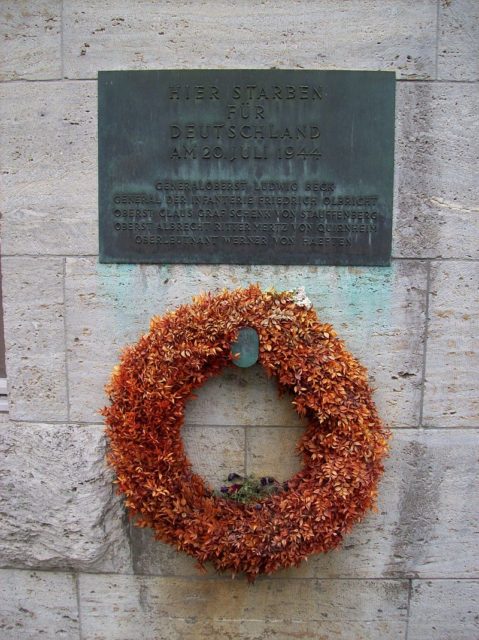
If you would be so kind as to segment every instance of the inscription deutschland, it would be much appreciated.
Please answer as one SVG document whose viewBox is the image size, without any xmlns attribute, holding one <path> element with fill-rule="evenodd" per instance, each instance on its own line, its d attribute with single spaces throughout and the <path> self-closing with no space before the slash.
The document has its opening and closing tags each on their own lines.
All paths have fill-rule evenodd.
<svg viewBox="0 0 479 640">
<path fill-rule="evenodd" d="M 305 85 L 297 86 L 292 85 L 267 87 L 251 84 L 244 87 L 234 86 L 222 95 L 219 87 L 198 85 L 192 87 L 177 85 L 168 87 L 169 100 L 225 100 L 224 114 L 226 121 L 202 124 L 184 122 L 170 124 L 170 137 L 176 144 L 172 147 L 170 155 L 171 160 L 202 158 L 206 160 L 226 158 L 230 162 L 243 159 L 266 160 L 270 158 L 287 159 L 298 157 L 319 157 L 320 153 L 317 145 L 302 146 L 293 146 L 289 143 L 293 141 L 318 141 L 321 132 L 318 124 L 303 124 L 280 126 L 265 122 L 268 118 L 268 101 L 322 100 L 322 88 Z M 235 144 L 233 142 L 260 141 L 273 140 L 275 145 L 259 144 Z M 230 121 L 240 119 L 240 124 L 234 124 Z M 226 139 L 229 143 L 227 148 L 222 144 Z M 277 142 L 287 143 L 282 145 Z"/>
<path fill-rule="evenodd" d="M 210 262 L 300 264 L 388 264 L 390 254 L 393 152 L 394 75 L 374 72 L 219 71 L 169 72 L 103 72 L 99 78 L 100 148 L 100 259 L 109 262 Z M 375 114 L 374 94 L 384 103 Z"/>
</svg>

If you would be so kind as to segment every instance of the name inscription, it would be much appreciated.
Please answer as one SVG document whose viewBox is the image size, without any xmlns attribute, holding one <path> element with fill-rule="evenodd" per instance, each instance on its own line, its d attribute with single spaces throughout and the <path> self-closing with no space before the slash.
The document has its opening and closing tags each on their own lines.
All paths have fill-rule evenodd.
<svg viewBox="0 0 479 640">
<path fill-rule="evenodd" d="M 100 249 L 101 262 L 313 264 L 388 264 L 390 258 L 394 121 L 394 74 L 378 72 L 235 71 L 185 71 L 99 72 Z"/>
</svg>

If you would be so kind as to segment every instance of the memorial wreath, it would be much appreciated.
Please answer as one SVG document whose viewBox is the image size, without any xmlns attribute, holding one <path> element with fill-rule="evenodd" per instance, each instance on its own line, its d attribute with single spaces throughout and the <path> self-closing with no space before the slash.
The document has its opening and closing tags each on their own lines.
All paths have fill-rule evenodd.
<svg viewBox="0 0 479 640">
<path fill-rule="evenodd" d="M 125 350 L 107 388 L 111 404 L 103 409 L 109 441 L 108 459 L 116 472 L 119 489 L 125 496 L 127 507 L 137 526 L 153 528 L 157 538 L 196 558 L 201 566 L 209 560 L 219 571 L 244 572 L 251 581 L 258 575 L 298 564 L 312 553 L 325 552 L 338 546 L 347 530 L 375 505 L 377 487 L 388 445 L 389 433 L 382 425 L 371 396 L 366 370 L 347 350 L 330 325 L 321 323 L 306 297 L 295 292 L 263 291 L 253 284 L 247 288 L 201 295 L 188 304 L 151 319 L 150 331 Z M 268 375 L 276 379 L 280 392 L 293 392 L 296 411 L 308 424 L 297 446 L 303 461 L 303 468 L 276 491 L 253 502 L 238 502 L 218 494 L 191 468 L 181 436 L 186 402 L 198 387 L 234 360 L 231 348 L 243 326 L 255 328 L 260 339 L 259 361 Z"/>
</svg>

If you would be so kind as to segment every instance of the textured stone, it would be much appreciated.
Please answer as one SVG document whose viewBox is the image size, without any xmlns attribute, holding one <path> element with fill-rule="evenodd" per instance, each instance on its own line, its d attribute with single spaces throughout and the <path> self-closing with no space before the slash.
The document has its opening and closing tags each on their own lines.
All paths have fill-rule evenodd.
<svg viewBox="0 0 479 640">
<path fill-rule="evenodd" d="M 259 476 L 270 476 L 281 482 L 287 480 L 302 468 L 302 462 L 296 450 L 296 445 L 304 431 L 302 427 L 283 428 L 267 427 L 247 427 L 247 473 Z"/>
<path fill-rule="evenodd" d="M 477 391 L 477 384 L 479 377 L 479 262 L 454 262 L 432 263 L 429 317 L 430 315 L 427 350 L 423 424 L 440 427 L 479 426 L 479 399 Z"/>
<path fill-rule="evenodd" d="M 388 473 L 386 481 L 399 485 L 398 502 L 395 501 L 395 491 L 388 484 L 380 488 L 381 499 L 386 501 L 387 520 L 391 522 L 391 530 L 385 533 L 390 550 L 384 574 L 427 578 L 438 577 L 479 578 L 479 556 L 477 544 L 477 514 L 479 510 L 479 496 L 477 490 L 477 460 L 479 452 L 479 430 L 453 430 L 396 431 L 392 442 L 393 454 L 392 467 L 393 473 Z"/>
<path fill-rule="evenodd" d="M 440 2 L 439 7 L 438 61 L 438 79 L 445 80 L 479 80 L 479 5 L 476 0 L 454 0 Z"/>
<path fill-rule="evenodd" d="M 80 640 L 79 623 L 79 617 L 74 576 L 65 573 L 17 571 L 13 570 L 0 570 L 0 635 L 3 640 L 32 640 L 56 638 L 67 640 Z"/>
<path fill-rule="evenodd" d="M 408 640 L 470 640 L 479 637 L 479 618 L 477 614 L 479 609 L 479 581 L 463 580 L 435 580 L 431 581 L 413 581 L 413 586 L 410 607 L 410 617 L 408 629 Z"/>
<path fill-rule="evenodd" d="M 97 208 L 96 83 L 54 83 L 5 84 L 0 87 L 2 96 L 0 130 L 3 142 L 0 152 L 4 183 L 3 196 L 4 219 L 2 223 L 2 250 L 4 255 L 21 254 L 97 254 Z"/>
<path fill-rule="evenodd" d="M 133 569 L 135 574 L 139 574 L 161 576 L 174 576 L 178 577 L 185 576 L 198 576 L 199 570 L 195 559 L 183 553 L 178 552 L 176 548 L 165 543 L 155 540 L 153 530 L 149 528 L 139 528 L 131 524 L 130 531 L 131 546 Z"/>
<path fill-rule="evenodd" d="M 67 347 L 69 367 L 71 414 L 73 420 L 99 422 L 98 410 L 107 402 L 103 389 L 123 347 L 136 340 L 148 329 L 150 316 L 165 310 L 165 306 L 175 306 L 181 302 L 184 291 L 178 290 L 176 283 L 166 286 L 169 281 L 169 267 L 146 267 L 138 265 L 100 265 L 93 259 L 67 259 L 66 298 L 70 314 L 67 318 Z"/>
<path fill-rule="evenodd" d="M 3 566 L 43 568 L 69 568 L 113 571 L 129 569 L 129 550 L 120 500 L 115 496 L 111 472 L 107 470 L 104 462 L 105 446 L 101 427 L 86 427 L 40 424 L 0 425 L 2 517 L 0 521 L 0 561 Z"/>
<path fill-rule="evenodd" d="M 244 475 L 245 465 L 245 435 L 244 428 L 224 427 L 191 427 L 185 426 L 183 430 L 183 437 L 186 452 L 192 464 L 193 471 L 200 474 L 211 487 L 218 489 L 225 481 L 229 473 L 234 472 Z"/>
<path fill-rule="evenodd" d="M 214 424 L 258 424 L 287 426 L 296 424 L 301 425 L 300 418 L 296 413 L 292 404 L 293 396 L 289 394 L 279 397 L 275 382 L 268 378 L 261 365 L 257 364 L 247 369 L 240 369 L 234 366 L 225 371 L 222 375 L 211 379 L 196 392 L 197 397 L 189 402 L 185 415 L 186 420 L 193 424 L 202 424 L 209 420 Z"/>
<path fill-rule="evenodd" d="M 436 6 L 432 0 L 419 0 L 413 3 L 407 0 L 385 3 L 380 0 L 354 0 L 344 5 L 331 0 L 314 3 L 304 0 L 293 4 L 287 0 L 270 0 L 253 4 L 245 0 L 232 4 L 226 0 L 213 3 L 192 1 L 168 4 L 144 1 L 139 11 L 127 1 L 109 0 L 99 4 L 93 0 L 79 4 L 69 1 L 64 3 L 65 75 L 70 78 L 95 78 L 99 69 L 113 69 L 249 67 L 344 68 L 382 70 L 397 70 L 402 78 L 434 77 Z"/>
<path fill-rule="evenodd" d="M 393 241 L 393 256 L 409 257 L 479 258 L 479 149 L 477 143 L 479 136 L 479 123 L 477 117 L 479 109 L 479 85 L 456 83 L 398 83 L 397 100 L 396 169 L 396 188 Z"/>
<path fill-rule="evenodd" d="M 71 420 L 98 421 L 96 410 L 106 402 L 102 389 L 123 346 L 135 340 L 148 329 L 150 316 L 186 302 L 202 290 L 215 290 L 258 282 L 266 288 L 272 286 L 282 290 L 304 286 L 320 317 L 325 321 L 332 322 L 351 350 L 369 369 L 372 385 L 378 387 L 375 396 L 381 414 L 392 426 L 417 426 L 419 416 L 426 277 L 426 265 L 417 261 L 399 261 L 390 268 L 353 268 L 283 267 L 102 265 L 89 258 L 78 259 L 68 258 L 66 283 L 68 356 L 70 388 Z M 254 368 L 238 372 L 226 372 L 197 391 L 198 398 L 188 405 L 186 419 L 191 424 L 219 425 L 224 424 L 300 425 L 289 401 L 277 402 L 273 382 L 264 380 L 263 372 Z M 249 389 L 239 390 L 245 382 Z"/>
<path fill-rule="evenodd" d="M 63 275 L 63 260 L 56 258 L 2 258 L 3 302 L 5 321 L 5 335 L 10 417 L 19 420 L 65 420 L 67 416 L 67 401 L 64 334 Z"/>
<path fill-rule="evenodd" d="M 80 595 L 82 615 L 82 635 L 85 640 L 137 640 L 172 640 L 217 638 L 268 639 L 300 637 L 329 639 L 339 637 L 349 640 L 395 639 L 404 637 L 407 602 L 407 583 L 403 581 L 281 581 L 259 580 L 253 588 L 243 580 L 172 578 L 153 578 L 129 576 L 94 576 L 82 574 L 80 578 Z"/>
<path fill-rule="evenodd" d="M 22 79 L 26 80 L 53 79 L 61 77 L 61 0 L 37 0 L 33 2 L 26 0 L 11 0 L 2 3 L 2 20 L 0 24 L 0 81 Z"/>
<path fill-rule="evenodd" d="M 191 618 L 169 618 L 150 626 L 158 630 L 157 635 L 140 635 L 142 631 L 136 628 L 136 635 L 121 635 L 121 630 L 115 630 L 116 635 L 112 636 L 113 640 L 179 640 L 292 640 L 298 638 L 305 640 L 403 640 L 405 636 L 405 622 L 396 620 L 366 621 L 346 620 L 333 622 L 325 621 L 312 621 L 293 619 L 285 621 L 271 620 L 209 620 L 205 622 Z M 110 636 L 104 635 L 106 631 L 102 630 L 95 635 L 85 636 L 85 640 L 107 640 Z M 127 627 L 127 633 L 135 633 L 133 628 Z"/>
</svg>

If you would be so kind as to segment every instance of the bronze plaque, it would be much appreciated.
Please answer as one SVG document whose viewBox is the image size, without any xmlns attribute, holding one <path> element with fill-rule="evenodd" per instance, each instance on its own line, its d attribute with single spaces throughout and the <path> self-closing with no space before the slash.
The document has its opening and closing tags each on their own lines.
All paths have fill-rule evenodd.
<svg viewBox="0 0 479 640">
<path fill-rule="evenodd" d="M 162 71 L 99 71 L 99 207 L 100 261 L 120 263 L 199 263 L 350 265 L 388 265 L 390 261 L 393 198 L 395 75 L 391 72 L 287 70 L 170 70 Z"/>
</svg>

